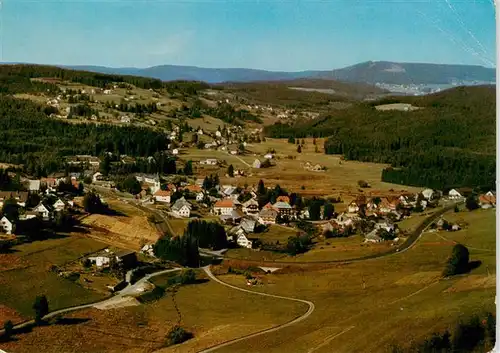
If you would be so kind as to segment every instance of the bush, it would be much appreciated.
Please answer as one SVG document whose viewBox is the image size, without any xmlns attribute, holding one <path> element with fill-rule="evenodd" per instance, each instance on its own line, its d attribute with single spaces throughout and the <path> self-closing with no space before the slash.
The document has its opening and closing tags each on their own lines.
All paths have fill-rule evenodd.
<svg viewBox="0 0 500 353">
<path fill-rule="evenodd" d="M 196 274 L 194 270 L 192 269 L 188 269 L 184 271 L 183 270 L 180 276 L 180 283 L 183 284 L 190 284 L 195 282 L 196 280 Z"/>
<path fill-rule="evenodd" d="M 367 182 L 363 180 L 359 180 L 358 182 L 358 186 L 362 188 L 368 188 L 370 187 L 368 183 Z"/>
<path fill-rule="evenodd" d="M 167 337 L 168 343 L 170 345 L 179 344 L 186 341 L 194 336 L 189 332 L 180 326 L 177 325 L 172 328 Z"/>
<path fill-rule="evenodd" d="M 463 244 L 458 244 L 453 247 L 452 253 L 448 260 L 447 264 L 443 272 L 443 276 L 447 277 L 467 272 L 469 267 L 469 251 Z"/>
</svg>

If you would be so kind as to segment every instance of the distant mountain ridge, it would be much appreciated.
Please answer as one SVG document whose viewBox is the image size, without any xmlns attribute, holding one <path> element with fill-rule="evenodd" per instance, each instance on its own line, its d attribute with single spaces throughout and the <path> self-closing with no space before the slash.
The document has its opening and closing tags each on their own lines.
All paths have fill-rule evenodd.
<svg viewBox="0 0 500 353">
<path fill-rule="evenodd" d="M 209 83 L 266 81 L 278 81 L 308 78 L 319 78 L 373 84 L 378 83 L 407 85 L 412 84 L 451 84 L 455 82 L 462 84 L 466 82 L 496 82 L 496 69 L 481 66 L 470 65 L 411 63 L 401 63 L 382 61 L 369 61 L 340 69 L 323 71 L 282 72 L 240 68 L 203 68 L 192 66 L 163 65 L 146 68 L 113 68 L 98 66 L 62 66 L 62 67 L 108 74 L 131 75 L 155 78 L 165 81 L 180 80 L 186 80 L 203 81 Z"/>
</svg>

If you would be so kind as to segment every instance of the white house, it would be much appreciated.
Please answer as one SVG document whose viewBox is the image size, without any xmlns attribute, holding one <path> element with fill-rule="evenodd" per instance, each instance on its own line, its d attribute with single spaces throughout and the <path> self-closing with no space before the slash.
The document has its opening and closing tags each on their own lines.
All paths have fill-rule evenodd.
<svg viewBox="0 0 500 353">
<path fill-rule="evenodd" d="M 455 189 L 451 189 L 448 194 L 449 198 L 452 199 L 459 199 L 463 198 L 463 196 L 459 191 Z"/>
<path fill-rule="evenodd" d="M 231 215 L 233 210 L 235 209 L 235 206 L 233 200 L 229 199 L 223 199 L 215 203 L 214 208 L 214 213 L 218 215 Z"/>
<path fill-rule="evenodd" d="M 200 161 L 200 164 L 207 165 L 216 165 L 218 164 L 218 160 L 216 159 L 210 158 L 212 159 L 208 159 Z"/>
<path fill-rule="evenodd" d="M 57 201 L 53 204 L 53 208 L 57 211 L 60 211 L 64 209 L 66 205 L 61 199 L 57 199 Z"/>
<path fill-rule="evenodd" d="M 252 165 L 253 168 L 259 169 L 261 166 L 261 162 L 257 159 L 256 158 Z"/>
<path fill-rule="evenodd" d="M 244 234 L 240 234 L 237 239 L 237 243 L 239 246 L 251 249 L 252 247 L 252 241 L 248 240 L 248 239 Z"/>
<path fill-rule="evenodd" d="M 104 180 L 103 179 L 103 177 L 102 173 L 98 172 L 94 173 L 96 174 L 93 174 L 92 178 L 93 182 L 100 181 Z"/>
<path fill-rule="evenodd" d="M 348 213 L 355 213 L 359 212 L 360 209 L 358 205 L 355 201 L 352 201 L 348 206 Z"/>
<path fill-rule="evenodd" d="M 203 201 L 204 197 L 204 193 L 200 191 L 200 193 L 199 191 L 196 195 L 196 201 L 200 202 Z"/>
<path fill-rule="evenodd" d="M 7 217 L 3 216 L 0 220 L 0 225 L 5 233 L 7 234 L 11 234 L 13 230 L 14 226 L 14 225 Z"/>
<path fill-rule="evenodd" d="M 171 202 L 171 192 L 169 191 L 163 190 L 159 190 L 155 192 L 153 196 L 156 202 L 169 203 Z"/>
<path fill-rule="evenodd" d="M 177 149 L 173 149 L 172 152 L 173 155 L 178 155 L 179 154 L 179 150 Z"/>
<path fill-rule="evenodd" d="M 215 135 L 217 136 L 215 137 L 221 137 L 222 136 L 220 131 L 216 131 Z"/>
<path fill-rule="evenodd" d="M 191 204 L 182 197 L 175 202 L 172 207 L 172 212 L 178 216 L 186 218 L 189 218 L 191 210 Z"/>
<path fill-rule="evenodd" d="M 28 180 L 28 190 L 30 191 L 34 191 L 38 192 L 40 189 L 40 184 L 41 184 L 40 180 Z"/>
<path fill-rule="evenodd" d="M 259 212 L 259 206 L 258 202 L 254 199 L 251 199 L 242 204 L 242 210 L 245 214 L 250 215 L 257 215 Z"/>
<path fill-rule="evenodd" d="M 273 157 L 274 156 L 270 153 L 269 153 L 265 155 L 264 154 L 264 158 L 268 159 L 272 159 Z"/>
<path fill-rule="evenodd" d="M 50 210 L 48 206 L 44 205 L 43 203 L 39 203 L 33 210 L 34 211 L 40 213 L 44 219 L 48 219 L 50 214 Z"/>
<path fill-rule="evenodd" d="M 422 191 L 422 194 L 425 199 L 429 200 L 433 197 L 434 193 L 435 192 L 431 189 L 426 189 Z"/>
<path fill-rule="evenodd" d="M 121 122 L 124 123 L 130 123 L 131 121 L 131 119 L 130 118 L 126 116 L 122 116 L 120 119 Z"/>
<path fill-rule="evenodd" d="M 204 133 L 202 129 L 200 128 L 197 132 L 198 135 L 203 135 Z"/>
</svg>

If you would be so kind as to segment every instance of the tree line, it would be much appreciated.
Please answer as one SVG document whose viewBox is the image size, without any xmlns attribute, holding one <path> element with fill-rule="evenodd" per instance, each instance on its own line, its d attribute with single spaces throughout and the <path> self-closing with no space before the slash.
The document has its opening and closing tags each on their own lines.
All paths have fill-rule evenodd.
<svg viewBox="0 0 500 353">
<path fill-rule="evenodd" d="M 130 126 L 120 127 L 103 124 L 74 124 L 47 118 L 41 106 L 32 102 L 0 95 L 0 147 L 0 160 L 7 163 L 18 164 L 23 164 L 25 172 L 38 176 L 43 176 L 55 171 L 64 169 L 64 159 L 60 157 L 82 154 L 98 156 L 108 152 L 119 155 L 128 155 L 138 157 L 146 157 L 165 150 L 169 140 L 165 134 L 150 129 Z"/>
<path fill-rule="evenodd" d="M 394 101 L 413 104 L 421 108 L 415 111 L 380 111 L 374 108 L 381 102 L 359 103 L 349 108 L 330 112 L 310 121 L 297 121 L 293 124 L 276 123 L 263 129 L 268 137 L 294 139 L 308 137 L 328 137 L 324 144 L 325 154 L 341 154 L 347 160 L 355 160 L 390 164 L 381 177 L 383 181 L 400 184 L 438 188 L 470 186 L 495 186 L 495 90 L 490 87 L 461 87 L 430 96 L 393 98 Z"/>
</svg>

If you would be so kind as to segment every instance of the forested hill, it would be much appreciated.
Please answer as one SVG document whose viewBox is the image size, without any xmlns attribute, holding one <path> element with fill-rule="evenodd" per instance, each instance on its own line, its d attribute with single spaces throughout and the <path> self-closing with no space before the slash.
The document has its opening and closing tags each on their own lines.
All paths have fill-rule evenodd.
<svg viewBox="0 0 500 353">
<path fill-rule="evenodd" d="M 20 93 L 46 89 L 49 88 L 55 89 L 55 85 L 51 85 L 47 83 L 33 83 L 30 79 L 37 78 L 51 78 L 85 84 L 91 86 L 103 88 L 107 87 L 115 83 L 128 83 L 140 88 L 149 89 L 162 89 L 179 91 L 191 95 L 195 94 L 200 90 L 209 88 L 209 85 L 203 82 L 191 81 L 179 81 L 163 82 L 159 79 L 122 75 L 113 75 L 59 68 L 54 66 L 15 64 L 0 65 L 0 93 Z"/>
<path fill-rule="evenodd" d="M 383 181 L 409 185 L 442 188 L 457 186 L 478 186 L 493 187 L 495 182 L 495 111 L 496 103 L 495 88 L 490 86 L 460 87 L 427 96 L 386 98 L 382 101 L 357 104 L 350 108 L 340 111 L 335 111 L 311 121 L 299 122 L 292 126 L 278 123 L 265 129 L 267 136 L 284 138 L 292 136 L 297 137 L 315 136 L 328 137 L 324 147 L 327 154 L 343 154 L 346 159 L 390 163 L 393 168 L 386 169 L 381 177 Z M 421 109 L 411 111 L 378 111 L 375 106 L 389 103 L 409 103 Z"/>
</svg>

